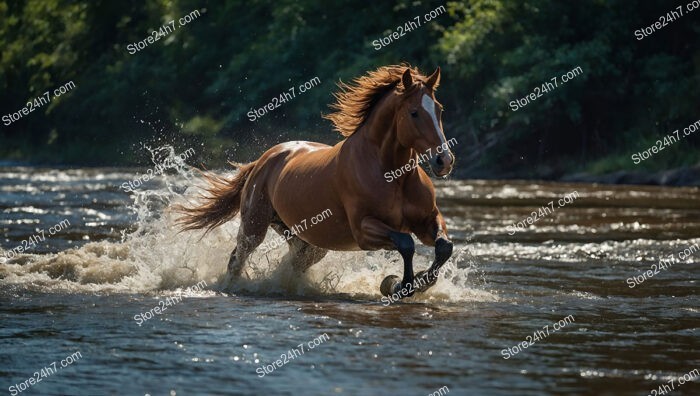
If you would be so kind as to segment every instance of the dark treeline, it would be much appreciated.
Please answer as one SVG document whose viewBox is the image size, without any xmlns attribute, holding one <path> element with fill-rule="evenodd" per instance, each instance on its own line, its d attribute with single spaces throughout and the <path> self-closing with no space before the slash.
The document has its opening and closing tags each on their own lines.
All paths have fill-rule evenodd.
<svg viewBox="0 0 700 396">
<path fill-rule="evenodd" d="M 629 156 L 652 146 L 655 141 L 700 119 L 700 10 L 688 11 L 688 1 L 617 1 L 479 0 L 447 3 L 409 0 L 371 1 L 338 1 L 282 0 L 273 1 L 135 0 L 25 0 L 0 2 L 0 117 L 19 112 L 20 120 L 0 123 L 0 158 L 11 161 L 82 165 L 146 164 L 146 153 L 141 146 L 175 145 L 181 152 L 192 146 L 198 157 L 187 161 L 216 168 L 226 160 L 245 161 L 257 156 L 270 145 L 292 139 L 317 140 L 332 144 L 341 138 L 320 115 L 328 111 L 337 80 L 349 80 L 379 66 L 407 62 L 428 73 L 441 65 L 443 80 L 437 96 L 445 107 L 444 122 L 447 136 L 457 138 L 458 176 L 497 176 L 548 177 L 579 171 L 605 172 L 626 169 L 660 169 L 698 163 L 700 131 L 636 166 Z M 295 97 L 253 122 L 247 112 L 263 107 L 295 86 Z M 375 41 L 400 27 L 406 34 L 379 49 Z M 648 36 L 634 31 L 653 25 L 663 17 L 667 22 Z M 521 107 L 511 104 L 537 90 L 543 94 Z M 297 87 L 317 77 L 320 83 L 302 94 Z M 575 70 L 576 77 L 563 84 L 560 76 Z M 21 114 L 28 101 L 33 101 L 31 114 Z M 34 101 L 48 91 L 50 102 Z M 405 25 L 418 16 L 422 26 Z M 432 10 L 435 17 L 430 22 L 423 19 Z M 666 13 L 682 9 L 682 17 Z M 52 92 L 66 86 L 59 98 Z M 547 85 L 557 77 L 555 89 Z M 148 36 L 160 38 L 149 44 Z"/>
</svg>

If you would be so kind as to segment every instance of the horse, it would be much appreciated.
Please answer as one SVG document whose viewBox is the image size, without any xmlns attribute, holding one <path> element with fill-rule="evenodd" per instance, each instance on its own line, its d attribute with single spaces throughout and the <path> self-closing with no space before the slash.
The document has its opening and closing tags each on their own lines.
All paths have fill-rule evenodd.
<svg viewBox="0 0 700 396">
<path fill-rule="evenodd" d="M 442 106 L 433 95 L 440 82 L 440 67 L 427 77 L 408 64 L 382 66 L 348 83 L 339 82 L 332 113 L 323 115 L 345 139 L 332 146 L 310 141 L 290 141 L 273 146 L 251 163 L 237 164 L 239 171 L 230 178 L 201 172 L 208 185 L 195 206 L 178 205 L 176 209 L 181 215 L 177 221 L 182 231 L 204 229 L 208 232 L 232 219 L 240 212 L 240 226 L 227 268 L 228 283 L 239 277 L 248 257 L 263 241 L 269 226 L 287 241 L 289 250 L 283 259 L 291 262 L 295 274 L 300 275 L 323 258 L 329 250 L 348 251 L 397 250 L 403 260 L 403 276 L 389 275 L 380 284 L 381 295 L 401 298 L 425 291 L 436 283 L 440 268 L 452 254 L 453 248 L 444 219 L 436 204 L 433 182 L 418 162 L 426 162 L 436 177 L 446 177 L 452 170 L 455 158 L 447 144 L 442 125 Z M 414 275 L 412 262 L 416 246 L 411 234 L 427 246 L 434 246 L 434 260 L 430 268 Z"/>
</svg>

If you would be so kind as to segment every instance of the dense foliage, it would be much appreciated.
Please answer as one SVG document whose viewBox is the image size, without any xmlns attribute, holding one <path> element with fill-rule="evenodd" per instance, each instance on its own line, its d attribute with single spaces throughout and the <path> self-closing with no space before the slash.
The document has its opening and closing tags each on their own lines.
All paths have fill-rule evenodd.
<svg viewBox="0 0 700 396">
<path fill-rule="evenodd" d="M 687 1 L 627 1 L 475 0 L 460 2 L 334 0 L 330 2 L 305 0 L 249 1 L 165 0 L 136 1 L 80 0 L 0 0 L 0 116 L 19 111 L 27 102 L 72 80 L 76 88 L 7 126 L 0 123 L 0 157 L 11 160 L 72 164 L 144 164 L 144 147 L 170 143 L 181 149 L 196 148 L 197 162 L 213 168 L 227 160 L 245 161 L 258 156 L 268 145 L 292 139 L 317 140 L 332 143 L 341 138 L 320 115 L 327 111 L 337 80 L 346 81 L 380 65 L 408 62 L 429 73 L 439 64 L 444 70 L 438 97 L 445 106 L 444 122 L 448 137 L 457 137 L 458 171 L 461 176 L 514 175 L 548 177 L 581 170 L 610 171 L 630 167 L 659 168 L 697 163 L 700 132 L 639 165 L 633 165 L 629 155 L 650 147 L 655 140 L 700 119 L 700 10 L 686 11 Z M 265 106 L 272 98 L 317 76 L 321 83 L 252 123 L 246 115 L 251 109 Z M 536 87 L 580 66 L 581 74 L 514 112 L 509 102 L 527 96 Z M 446 11 L 377 51 L 371 42 L 443 5 Z M 126 48 L 197 9 L 200 14 L 189 22 L 131 55 Z M 684 15 L 639 41 L 633 32 L 650 25 L 681 4 Z"/>
</svg>

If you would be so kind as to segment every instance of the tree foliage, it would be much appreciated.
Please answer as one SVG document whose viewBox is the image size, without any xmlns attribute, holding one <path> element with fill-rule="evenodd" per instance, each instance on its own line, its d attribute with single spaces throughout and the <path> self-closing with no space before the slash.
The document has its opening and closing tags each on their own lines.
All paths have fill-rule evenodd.
<svg viewBox="0 0 700 396">
<path fill-rule="evenodd" d="M 259 155 L 269 145 L 292 139 L 319 140 L 330 144 L 341 139 L 320 115 L 328 110 L 337 80 L 346 81 L 384 64 L 408 62 L 429 73 L 438 65 L 443 66 L 443 80 L 438 96 L 446 108 L 444 119 L 447 136 L 456 137 L 460 175 L 511 175 L 547 177 L 582 169 L 613 170 L 630 166 L 629 155 L 649 147 L 657 138 L 700 119 L 700 55 L 697 39 L 700 11 L 688 12 L 685 4 L 658 0 L 632 3 L 619 0 L 549 1 L 474 0 L 448 3 L 400 0 L 381 2 L 342 0 L 327 2 L 304 0 L 199 1 L 13 0 L 0 2 L 0 115 L 17 112 L 28 101 L 71 80 L 77 88 L 8 126 L 0 125 L 0 154 L 4 159 L 71 164 L 133 164 L 143 162 L 142 144 L 170 143 L 182 148 L 195 147 L 201 162 L 213 167 L 227 160 L 246 161 Z M 252 123 L 245 115 L 250 109 L 264 107 L 272 98 L 317 76 L 322 83 Z M 377 51 L 371 42 L 443 4 L 446 12 Z M 643 167 L 689 165 L 697 160 L 699 137 L 691 136 L 675 154 L 666 153 Z M 508 103 L 579 66 L 584 73 L 513 112 Z M 155 30 L 194 11 L 199 10 L 199 17 L 132 55 L 126 45 L 146 39 Z M 633 31 L 650 25 L 680 4 L 685 14 L 643 40 L 637 40 Z"/>
</svg>

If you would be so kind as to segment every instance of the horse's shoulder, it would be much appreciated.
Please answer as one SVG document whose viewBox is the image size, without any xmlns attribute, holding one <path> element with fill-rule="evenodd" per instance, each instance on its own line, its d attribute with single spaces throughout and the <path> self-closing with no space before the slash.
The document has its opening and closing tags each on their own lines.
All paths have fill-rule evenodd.
<svg viewBox="0 0 700 396">
<path fill-rule="evenodd" d="M 434 203 L 435 199 L 435 190 L 432 181 L 426 172 L 419 166 L 416 170 L 415 174 L 407 178 L 403 185 L 403 192 L 405 197 L 409 200 L 429 201 Z"/>
</svg>

